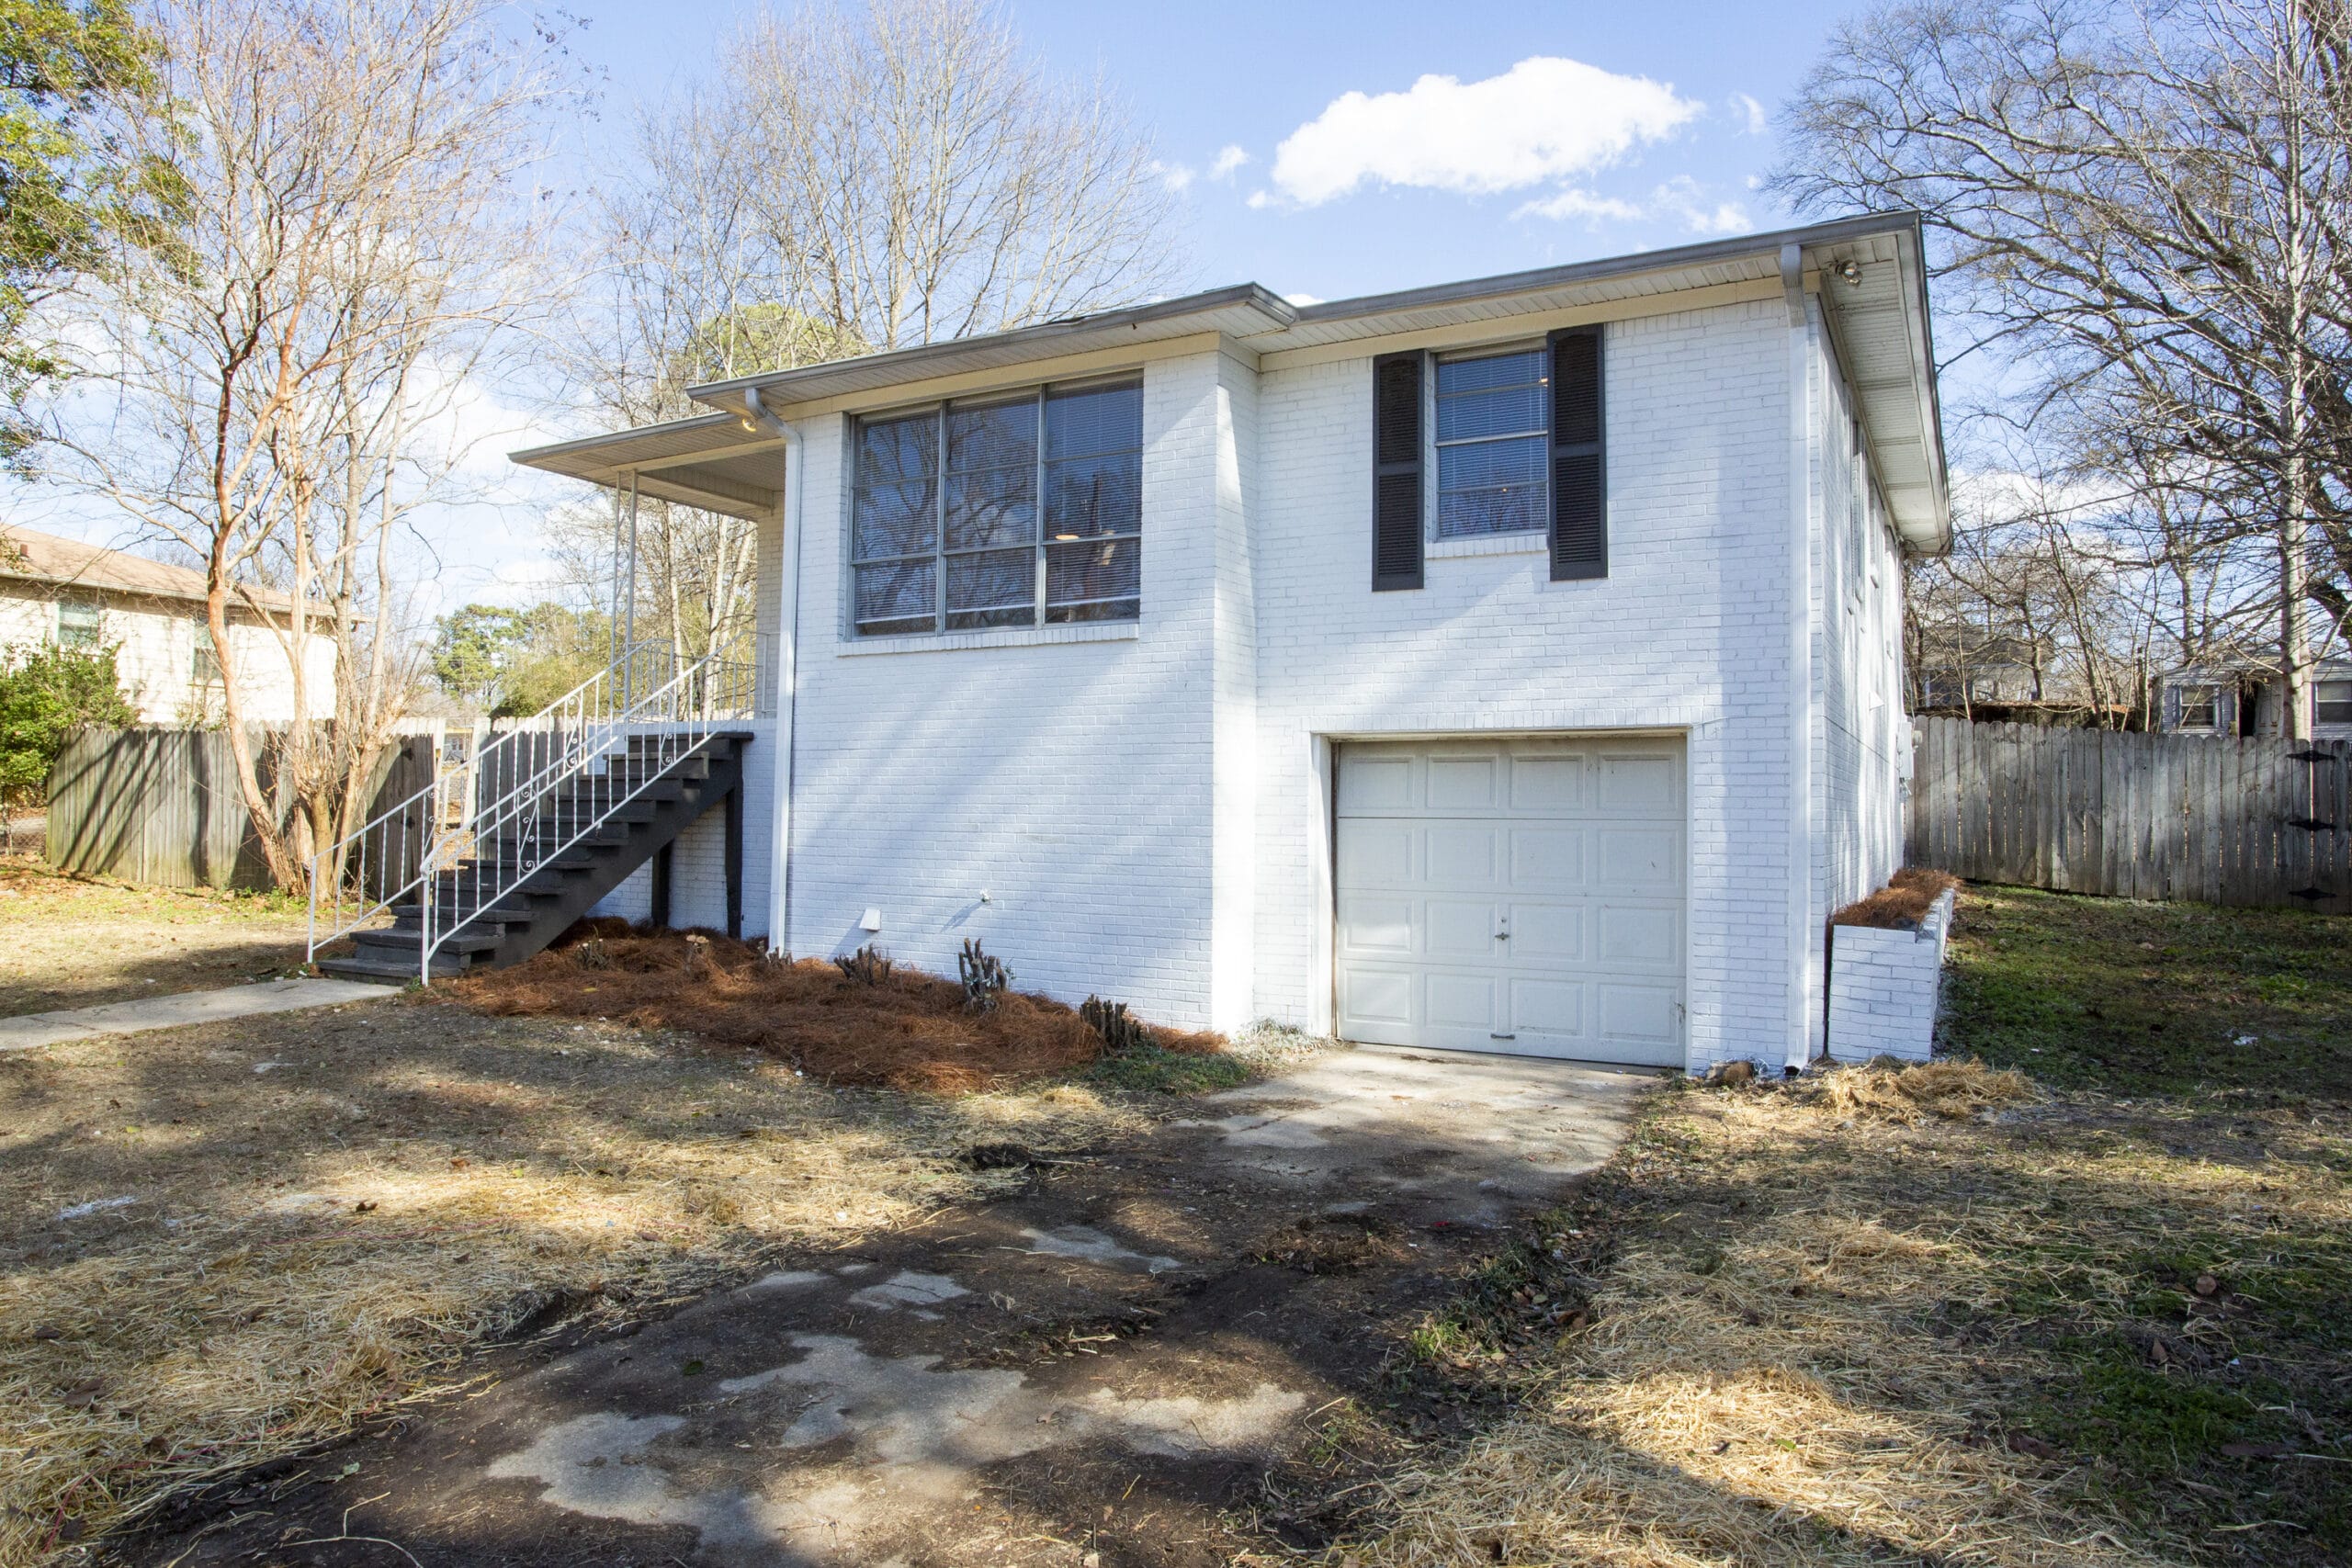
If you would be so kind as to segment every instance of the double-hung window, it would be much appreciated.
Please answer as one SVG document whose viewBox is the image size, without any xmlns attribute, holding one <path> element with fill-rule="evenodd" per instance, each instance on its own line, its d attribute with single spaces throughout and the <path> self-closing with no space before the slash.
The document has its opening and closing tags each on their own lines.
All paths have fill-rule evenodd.
<svg viewBox="0 0 2352 1568">
<path fill-rule="evenodd" d="M 102 612 L 99 604 L 93 600 L 63 599 L 58 603 L 58 645 L 65 649 L 95 649 L 100 645 L 102 635 Z"/>
<path fill-rule="evenodd" d="M 2352 724 L 2352 679 L 2327 678 L 2314 682 L 2314 722 L 2322 724 Z"/>
<path fill-rule="evenodd" d="M 2216 684 L 2183 684 L 2179 689 L 2178 728 L 2213 730 L 2219 724 L 2220 689 Z"/>
<path fill-rule="evenodd" d="M 860 637 L 920 635 L 1139 617 L 1141 386 L 1126 381 L 1047 388 L 1009 398 L 957 401 L 917 412 L 861 419 L 856 425 L 852 528 L 852 621 Z"/>
<path fill-rule="evenodd" d="M 1435 378 L 1437 485 L 1436 537 L 1442 540 L 1544 531 L 1550 524 L 1550 355 L 1541 344 L 1438 360 Z"/>
</svg>

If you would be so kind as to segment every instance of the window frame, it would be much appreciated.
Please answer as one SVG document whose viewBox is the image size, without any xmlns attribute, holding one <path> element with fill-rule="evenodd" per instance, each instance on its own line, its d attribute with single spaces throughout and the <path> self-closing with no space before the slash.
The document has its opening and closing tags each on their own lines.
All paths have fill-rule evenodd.
<svg viewBox="0 0 2352 1568">
<path fill-rule="evenodd" d="M 1026 633 L 1069 626 L 1139 623 L 1142 604 L 1143 465 L 1142 399 L 1146 378 L 1139 368 L 859 412 L 847 416 L 845 435 L 843 636 L 852 644 Z M 948 535 L 950 479 L 956 473 L 996 472 L 1013 466 L 1001 464 L 962 470 L 950 468 L 951 423 L 955 412 L 1027 406 L 1034 419 L 1030 503 L 1034 530 L 1026 541 L 955 547 Z M 926 416 L 934 423 L 931 545 L 926 552 L 866 558 L 858 555 L 861 435 L 868 426 Z M 1047 532 L 1050 478 L 1055 466 L 1130 455 L 1135 458 L 1136 493 L 1134 515 L 1127 528 L 1091 535 L 1054 536 Z M 966 611 L 950 608 L 949 564 L 956 559 L 1024 548 L 1032 553 L 1031 586 L 1026 620 L 962 626 L 948 625 L 953 615 L 985 615 L 1012 608 L 1006 605 Z M 1054 397 L 1123 390 L 1135 392 L 1137 413 L 1134 446 L 1054 457 L 1049 450 L 1047 409 Z M 1136 558 L 1135 593 L 1056 603 L 1051 600 L 1053 546 L 1130 540 Z M 925 562 L 933 562 L 932 610 L 927 628 L 890 625 L 912 617 L 891 617 L 878 623 L 888 629 L 866 630 L 859 615 L 859 572 L 868 567 Z M 1132 603 L 1131 614 L 1075 614 L 1054 619 L 1057 612 L 1082 611 Z"/>
<path fill-rule="evenodd" d="M 1538 336 L 1427 352 L 1423 400 L 1426 518 L 1423 534 L 1426 546 L 1455 546 L 1494 540 L 1542 539 L 1549 535 L 1553 504 L 1551 464 L 1552 444 L 1551 348 L 1548 338 Z M 1527 527 L 1450 535 L 1443 532 L 1442 454 L 1445 448 L 1532 439 L 1539 444 L 1540 477 L 1534 483 L 1541 496 L 1533 524 Z M 1444 400 L 1440 389 L 1446 366 L 1523 355 L 1534 357 L 1539 371 L 1533 385 L 1541 389 L 1539 425 L 1528 431 L 1447 440 L 1441 437 L 1439 415 Z"/>
<path fill-rule="evenodd" d="M 2326 676 L 2314 679 L 2312 684 L 2312 723 L 2317 724 L 2336 724 L 2352 725 L 2352 676 Z M 2341 716 L 2330 717 L 2323 711 L 2324 705 L 2331 700 L 2323 695 L 2324 689 L 2333 686 L 2344 691 L 2345 696 L 2335 700 L 2342 711 Z"/>
<path fill-rule="evenodd" d="M 2180 730 L 2218 730 L 2220 726 L 2222 684 L 2216 682 L 2181 682 L 2176 688 L 2178 694 L 2177 728 Z M 2192 692 L 2205 694 L 2201 705 L 2205 716 L 2200 722 L 2190 718 Z"/>
<path fill-rule="evenodd" d="M 211 640 L 209 627 L 204 620 L 197 619 L 190 622 L 193 631 L 189 680 L 191 687 L 201 688 L 225 686 L 225 675 Z"/>
<path fill-rule="evenodd" d="M 98 599 L 62 598 L 57 601 L 57 646 L 61 649 L 92 649 L 104 645 L 104 605 Z M 76 614 L 76 624 L 69 627 L 67 619 L 69 612 Z M 78 616 L 86 613 L 86 623 L 80 622 Z"/>
</svg>

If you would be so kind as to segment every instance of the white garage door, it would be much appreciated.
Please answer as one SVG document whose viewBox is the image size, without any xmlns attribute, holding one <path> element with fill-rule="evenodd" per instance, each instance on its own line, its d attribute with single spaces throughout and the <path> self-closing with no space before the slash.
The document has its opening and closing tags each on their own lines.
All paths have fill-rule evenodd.
<svg viewBox="0 0 2352 1568">
<path fill-rule="evenodd" d="M 1677 739 L 1586 739 L 1346 744 L 1340 750 L 1337 824 L 1337 984 L 1340 1034 L 1362 1042 L 1678 1066 L 1683 1064 L 1685 805 L 1683 749 Z"/>
</svg>

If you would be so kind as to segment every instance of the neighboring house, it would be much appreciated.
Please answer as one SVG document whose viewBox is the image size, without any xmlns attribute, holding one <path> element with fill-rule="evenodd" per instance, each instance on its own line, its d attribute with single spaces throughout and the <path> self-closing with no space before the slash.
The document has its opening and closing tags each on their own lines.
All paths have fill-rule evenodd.
<svg viewBox="0 0 2352 1568">
<path fill-rule="evenodd" d="M 698 388 L 714 414 L 516 454 L 523 464 L 760 520 L 762 632 L 775 634 L 784 700 L 747 750 L 746 928 L 799 954 L 840 953 L 866 942 L 937 972 L 977 937 L 1029 987 L 1071 1000 L 1099 992 L 1170 1025 L 1236 1028 L 1262 1016 L 1363 1041 L 1695 1067 L 1735 1057 L 1803 1063 L 1820 1049 L 1826 918 L 1897 869 L 1909 747 L 1899 663 L 1901 556 L 1944 549 L 1950 529 L 1918 228 L 1887 216 L 1363 299 L 1296 307 L 1255 286 Z M 716 815 L 681 840 L 672 873 L 676 923 L 718 923 L 723 837 Z M 650 884 L 640 873 L 605 908 L 642 915 Z"/>
<path fill-rule="evenodd" d="M 2275 737 L 2285 732 L 2286 684 L 2283 676 L 2250 663 L 2229 661 L 2174 670 L 2158 678 L 2157 727 L 2166 733 Z M 2318 661 L 2311 670 L 2307 692 L 2311 736 L 2324 739 L 2352 739 L 2352 660 L 2330 660 Z"/>
<path fill-rule="evenodd" d="M 41 643 L 85 648 L 116 645 L 119 680 L 143 724 L 218 722 L 223 703 L 221 671 L 205 622 L 206 579 L 202 572 L 12 525 L 0 525 L 0 646 Z M 238 602 L 230 610 L 230 637 L 245 715 L 250 722 L 281 724 L 296 718 L 296 685 L 285 639 L 249 608 Z M 302 639 L 305 703 L 312 718 L 333 715 L 336 662 L 333 637 L 309 632 Z M 255 596 L 282 627 L 293 606 L 288 595 L 264 591 Z"/>
<path fill-rule="evenodd" d="M 2044 673 L 2051 665 L 2050 649 L 2026 637 L 1961 631 L 1933 637 L 1930 650 L 1916 655 L 1918 712 L 1960 715 L 1978 705 L 2034 705 L 2044 701 Z"/>
</svg>

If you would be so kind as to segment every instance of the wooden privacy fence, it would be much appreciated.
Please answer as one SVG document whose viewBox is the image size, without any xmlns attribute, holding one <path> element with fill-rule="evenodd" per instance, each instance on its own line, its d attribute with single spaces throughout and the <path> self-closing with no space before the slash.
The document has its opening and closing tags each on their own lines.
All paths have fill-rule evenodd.
<svg viewBox="0 0 2352 1568">
<path fill-rule="evenodd" d="M 1907 806 L 1906 859 L 1973 879 L 2099 895 L 2233 905 L 2278 905 L 2352 913 L 2352 809 L 2346 809 L 2352 743 L 2143 734 L 1915 718 L 1915 771 Z"/>
<path fill-rule="evenodd" d="M 267 888 L 270 883 L 239 788 L 232 740 L 226 730 L 145 728 L 85 730 L 68 743 L 50 773 L 45 856 L 60 869 L 154 886 Z M 369 815 L 415 793 L 433 777 L 435 740 L 431 734 L 406 737 L 386 752 Z M 263 791 L 282 807 L 287 804 L 266 764 L 266 748 L 261 748 Z"/>
</svg>

